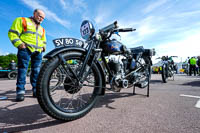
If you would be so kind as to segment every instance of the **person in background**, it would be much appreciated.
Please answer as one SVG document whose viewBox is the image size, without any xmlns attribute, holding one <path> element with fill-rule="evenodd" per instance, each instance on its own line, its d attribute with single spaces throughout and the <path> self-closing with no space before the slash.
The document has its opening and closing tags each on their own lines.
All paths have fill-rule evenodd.
<svg viewBox="0 0 200 133">
<path fill-rule="evenodd" d="M 16 64 L 14 60 L 13 59 L 9 65 L 9 69 L 12 70 L 16 70 Z"/>
<path fill-rule="evenodd" d="M 196 62 L 197 64 L 196 59 L 197 58 L 193 57 L 191 59 L 190 57 L 189 64 L 189 75 L 191 76 L 193 71 L 194 75 L 195 77 L 196 75 Z"/>
<path fill-rule="evenodd" d="M 197 57 L 198 60 L 197 61 L 198 73 L 200 76 L 200 56 Z"/>
<path fill-rule="evenodd" d="M 27 71 L 30 60 L 31 60 L 31 77 L 30 81 L 32 86 L 33 96 L 34 97 L 36 97 L 36 83 L 40 69 L 40 67 L 42 60 L 42 52 L 44 52 L 46 48 L 46 37 L 44 28 L 41 25 L 45 17 L 45 14 L 43 10 L 39 9 L 35 9 L 33 13 L 33 17 L 28 17 L 30 18 L 24 17 L 19 17 L 15 19 L 8 33 L 8 36 L 13 45 L 18 49 L 17 57 L 18 61 L 18 73 L 16 87 L 16 101 L 23 101 L 25 92 L 26 76 Z"/>
</svg>

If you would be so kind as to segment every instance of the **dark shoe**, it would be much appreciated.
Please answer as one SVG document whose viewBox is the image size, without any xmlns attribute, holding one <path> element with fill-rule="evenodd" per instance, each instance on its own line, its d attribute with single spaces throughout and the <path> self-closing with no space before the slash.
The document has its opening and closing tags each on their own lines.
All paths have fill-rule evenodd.
<svg viewBox="0 0 200 133">
<path fill-rule="evenodd" d="M 24 101 L 24 94 L 17 94 L 16 99 L 17 103 L 18 102 Z"/>
<path fill-rule="evenodd" d="M 36 92 L 33 92 L 33 97 L 36 98 L 37 97 Z"/>
</svg>

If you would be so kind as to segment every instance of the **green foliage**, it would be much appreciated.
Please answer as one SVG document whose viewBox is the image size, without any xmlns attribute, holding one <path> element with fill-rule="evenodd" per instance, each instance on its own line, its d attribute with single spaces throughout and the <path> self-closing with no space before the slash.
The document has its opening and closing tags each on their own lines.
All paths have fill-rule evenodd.
<svg viewBox="0 0 200 133">
<path fill-rule="evenodd" d="M 9 54 L 7 55 L 1 55 L 0 58 L 0 67 L 4 68 L 8 68 L 10 63 L 11 63 L 12 59 L 13 60 L 17 63 L 17 58 L 16 54 Z"/>
</svg>

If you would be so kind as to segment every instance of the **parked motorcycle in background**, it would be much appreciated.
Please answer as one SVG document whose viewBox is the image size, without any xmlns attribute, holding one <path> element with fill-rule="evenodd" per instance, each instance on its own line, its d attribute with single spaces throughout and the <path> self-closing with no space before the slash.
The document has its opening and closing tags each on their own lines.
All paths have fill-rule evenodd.
<svg viewBox="0 0 200 133">
<path fill-rule="evenodd" d="M 176 73 L 177 69 L 177 67 L 174 62 L 172 58 L 174 57 L 178 57 L 176 56 L 168 56 L 170 57 L 166 56 L 162 56 L 161 59 L 160 57 L 156 59 L 160 59 L 162 60 L 162 65 L 161 70 L 162 68 L 161 72 L 162 78 L 163 83 L 167 83 L 168 79 L 168 78 L 172 78 L 174 81 L 174 74 Z"/>
<path fill-rule="evenodd" d="M 53 40 L 56 48 L 43 57 L 48 59 L 47 60 L 42 67 L 38 77 L 37 88 L 37 98 L 40 105 L 45 112 L 53 118 L 65 121 L 74 120 L 84 116 L 91 110 L 100 96 L 104 95 L 106 89 L 116 92 L 120 92 L 120 90 L 124 88 L 135 87 L 143 88 L 147 87 L 147 96 L 149 96 L 149 85 L 151 74 L 151 66 L 152 64 L 151 57 L 156 54 L 154 49 L 145 49 L 141 47 L 127 49 L 125 45 L 114 39 L 110 39 L 113 34 L 117 34 L 120 32 L 130 32 L 135 31 L 135 29 L 129 28 L 118 28 L 117 21 L 99 30 L 99 32 L 95 34 L 95 30 L 93 25 L 90 21 L 86 20 L 82 22 L 80 30 L 82 38 L 86 40 L 84 41 L 73 38 L 60 38 Z M 108 57 L 114 54 L 114 58 L 110 58 Z M 106 81 L 106 76 L 105 72 L 107 73 L 108 81 Z M 107 82 L 110 85 L 106 85 Z"/>
</svg>

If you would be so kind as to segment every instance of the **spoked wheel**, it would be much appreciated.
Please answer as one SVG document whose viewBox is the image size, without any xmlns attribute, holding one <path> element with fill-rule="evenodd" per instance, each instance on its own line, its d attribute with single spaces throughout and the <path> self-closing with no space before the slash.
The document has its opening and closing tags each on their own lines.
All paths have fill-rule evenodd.
<svg viewBox="0 0 200 133">
<path fill-rule="evenodd" d="M 39 75 L 37 86 L 37 95 L 38 101 L 43 110 L 49 115 L 54 118 L 59 120 L 68 121 L 72 120 L 77 119 L 87 114 L 92 108 L 97 101 L 99 92 L 101 92 L 101 88 L 102 84 L 100 72 L 95 64 L 92 65 L 88 63 L 86 66 L 86 72 L 83 73 L 83 81 L 80 81 L 75 78 L 72 73 L 74 73 L 80 79 L 78 75 L 82 66 L 84 59 L 82 53 L 76 52 L 66 52 L 61 55 L 65 61 L 65 65 L 61 64 L 57 56 L 47 61 L 44 66 L 43 66 Z M 70 63 L 72 59 L 76 63 Z M 69 66 L 70 67 L 72 71 L 69 70 Z"/>
<path fill-rule="evenodd" d="M 12 71 L 8 73 L 8 77 L 11 81 L 12 80 L 17 78 L 17 71 Z"/>
<path fill-rule="evenodd" d="M 167 83 L 168 78 L 167 73 L 167 66 L 164 64 L 162 67 L 162 81 L 165 83 Z"/>
</svg>

